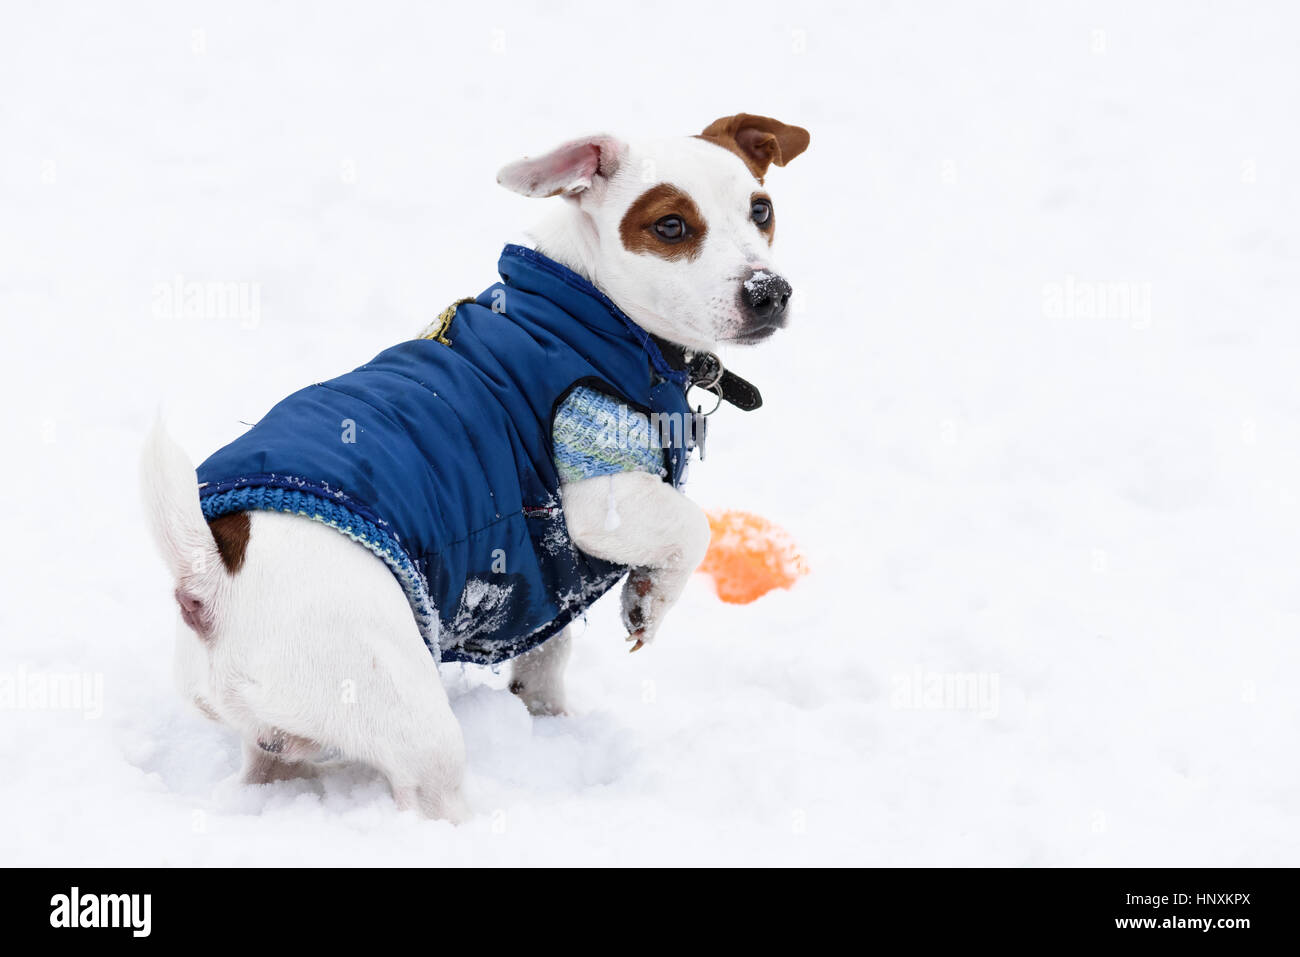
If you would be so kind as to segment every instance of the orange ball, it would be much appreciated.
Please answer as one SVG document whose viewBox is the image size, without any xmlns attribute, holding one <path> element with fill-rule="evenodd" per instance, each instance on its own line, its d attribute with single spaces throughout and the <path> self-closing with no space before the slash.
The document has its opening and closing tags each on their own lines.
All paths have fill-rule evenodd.
<svg viewBox="0 0 1300 957">
<path fill-rule="evenodd" d="M 705 559 L 698 570 L 713 577 L 718 596 L 725 602 L 737 604 L 750 603 L 775 588 L 790 588 L 799 577 L 808 573 L 807 564 L 790 537 L 784 530 L 762 517 L 742 511 L 729 510 L 707 514 L 712 536 Z"/>
</svg>

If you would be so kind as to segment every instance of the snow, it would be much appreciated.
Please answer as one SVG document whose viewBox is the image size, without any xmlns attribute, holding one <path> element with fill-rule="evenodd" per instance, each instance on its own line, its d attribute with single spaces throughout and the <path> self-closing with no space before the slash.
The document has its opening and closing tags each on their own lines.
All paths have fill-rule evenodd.
<svg viewBox="0 0 1300 957">
<path fill-rule="evenodd" d="M 0 860 L 14 864 L 1297 864 L 1296 763 L 1299 491 L 1300 140 L 1294 6 L 1038 4 L 745 3 L 743 13 L 669 0 L 621 23 L 596 3 L 297 7 L 222 1 L 116 12 L 96 5 L 22 6 L 0 32 L 0 314 L 4 315 L 5 529 L 0 658 Z M 809 560 L 808 577 L 749 606 L 723 605 L 697 577 L 651 648 L 627 655 L 614 596 L 595 608 L 571 658 L 571 717 L 531 718 L 490 670 L 444 668 L 469 747 L 471 820 L 458 828 L 397 813 L 381 780 L 361 768 L 335 768 L 316 784 L 237 785 L 237 742 L 182 703 L 171 687 L 172 587 L 143 530 L 135 459 L 159 406 L 196 461 L 293 389 L 350 369 L 493 280 L 496 253 L 542 210 L 494 185 L 500 165 L 582 133 L 689 134 L 737 110 L 769 114 L 812 131 L 810 151 L 771 175 L 781 269 L 795 287 L 792 328 L 723 361 L 764 390 L 762 411 L 719 410 L 688 490 L 704 507 L 749 509 L 787 527 Z M 67 698 L 69 675 L 90 683 Z"/>
</svg>

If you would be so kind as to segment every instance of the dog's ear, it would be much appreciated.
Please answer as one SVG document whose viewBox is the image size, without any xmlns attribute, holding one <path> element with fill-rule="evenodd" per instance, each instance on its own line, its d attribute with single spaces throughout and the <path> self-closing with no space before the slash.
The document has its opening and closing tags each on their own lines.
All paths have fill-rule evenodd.
<svg viewBox="0 0 1300 957">
<path fill-rule="evenodd" d="M 568 142 L 541 156 L 522 159 L 501 168 L 496 181 L 510 190 L 532 197 L 548 197 L 558 195 L 574 197 L 588 189 L 600 179 L 608 179 L 626 158 L 627 146 L 621 141 L 607 135 L 595 135 Z"/>
<path fill-rule="evenodd" d="M 751 114 L 742 113 L 716 120 L 704 129 L 700 136 L 732 151 L 745 161 L 751 172 L 761 183 L 770 165 L 784 166 L 808 147 L 811 135 L 803 128 L 785 124 L 775 119 Z"/>
</svg>

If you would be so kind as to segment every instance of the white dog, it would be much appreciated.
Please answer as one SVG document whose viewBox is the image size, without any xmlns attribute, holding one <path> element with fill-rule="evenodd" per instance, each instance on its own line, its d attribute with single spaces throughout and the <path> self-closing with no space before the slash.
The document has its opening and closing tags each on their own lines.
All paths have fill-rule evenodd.
<svg viewBox="0 0 1300 957">
<path fill-rule="evenodd" d="M 510 611 L 481 597 L 512 592 L 457 578 L 450 607 L 432 607 L 431 622 L 421 624 L 417 596 L 434 597 L 441 570 L 426 564 L 409 574 L 393 546 L 376 561 L 389 524 L 378 518 L 359 532 L 308 508 L 261 505 L 214 515 L 200 503 L 215 485 L 197 486 L 194 467 L 158 425 L 143 454 L 142 474 L 151 526 L 175 580 L 182 621 L 178 629 L 177 674 L 184 693 L 203 713 L 236 729 L 245 743 L 244 780 L 255 783 L 313 774 L 312 758 L 327 749 L 371 765 L 387 777 L 398 805 L 451 821 L 463 819 L 464 742 L 436 669 L 439 640 L 445 661 L 463 635 L 492 640 Z M 524 196 L 561 196 L 550 216 L 530 233 L 534 254 L 567 293 L 587 283 L 585 303 L 601 301 L 628 326 L 622 349 L 644 347 L 656 368 L 641 372 L 650 384 L 676 383 L 675 404 L 690 385 L 705 385 L 744 408 L 757 406 L 757 391 L 721 367 L 712 353 L 719 342 L 756 343 L 784 324 L 791 290 L 771 262 L 776 214 L 763 180 L 770 164 L 783 165 L 807 147 L 807 131 L 763 117 L 741 114 L 715 121 L 699 136 L 638 143 L 594 135 L 504 167 L 497 181 Z M 654 463 L 648 469 L 609 467 L 597 473 L 561 469 L 557 507 L 524 504 L 529 529 L 555 515 L 549 539 L 566 533 L 580 560 L 605 569 L 600 588 L 577 596 L 532 596 L 564 614 L 514 634 L 511 688 L 534 713 L 559 714 L 565 707 L 562 670 L 570 648 L 565 623 L 624 571 L 623 615 L 634 649 L 651 641 L 707 549 L 710 533 L 705 516 Z M 474 314 L 453 310 L 417 345 L 436 360 L 471 351 L 474 323 L 515 322 L 513 301 Z M 274 434 L 274 409 L 249 435 Z M 488 385 L 509 405 L 517 398 L 495 380 Z M 566 441 L 557 423 L 545 443 Z M 613 382 L 609 391 L 623 397 L 625 383 Z M 431 516 L 453 527 L 460 516 Z M 535 439 L 525 426 L 515 444 Z M 362 474 L 371 475 L 374 463 L 361 459 Z M 445 539 L 460 548 L 463 541 L 450 531 Z"/>
</svg>

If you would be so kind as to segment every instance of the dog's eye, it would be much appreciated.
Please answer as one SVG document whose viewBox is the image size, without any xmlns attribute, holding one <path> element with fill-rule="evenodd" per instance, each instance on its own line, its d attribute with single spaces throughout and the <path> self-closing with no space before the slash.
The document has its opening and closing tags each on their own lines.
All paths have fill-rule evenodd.
<svg viewBox="0 0 1300 957">
<path fill-rule="evenodd" d="M 756 224 L 761 228 L 766 228 L 771 221 L 772 215 L 772 207 L 770 201 L 763 199 L 757 199 L 752 202 L 751 209 L 751 217 Z"/>
<path fill-rule="evenodd" d="M 657 235 L 661 240 L 670 243 L 677 243 L 686 238 L 687 228 L 684 220 L 680 216 L 671 215 L 663 217 L 654 223 L 654 228 Z"/>
</svg>

